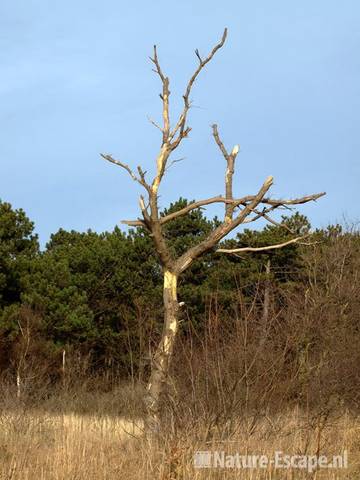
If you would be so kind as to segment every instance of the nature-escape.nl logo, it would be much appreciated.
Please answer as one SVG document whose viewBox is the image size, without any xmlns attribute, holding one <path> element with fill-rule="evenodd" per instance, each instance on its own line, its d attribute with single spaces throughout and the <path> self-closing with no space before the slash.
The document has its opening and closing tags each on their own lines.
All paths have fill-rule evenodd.
<svg viewBox="0 0 360 480">
<path fill-rule="evenodd" d="M 348 453 L 345 449 L 342 454 L 330 456 L 322 455 L 303 455 L 287 454 L 282 451 L 275 451 L 273 457 L 262 454 L 252 455 L 236 453 L 234 454 L 229 454 L 223 451 L 198 451 L 194 453 L 194 468 L 217 468 L 240 469 L 266 469 L 270 467 L 277 469 L 300 469 L 305 470 L 311 473 L 317 469 L 343 469 L 348 467 Z"/>
</svg>

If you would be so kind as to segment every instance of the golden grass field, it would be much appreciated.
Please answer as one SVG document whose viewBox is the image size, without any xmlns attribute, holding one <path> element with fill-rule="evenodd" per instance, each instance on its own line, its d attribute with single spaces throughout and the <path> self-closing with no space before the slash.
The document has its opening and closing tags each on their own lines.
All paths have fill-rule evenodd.
<svg viewBox="0 0 360 480">
<path fill-rule="evenodd" d="M 277 416 L 260 418 L 239 424 L 228 438 L 221 440 L 214 434 L 212 440 L 203 442 L 201 423 L 187 426 L 182 433 L 166 433 L 156 441 L 147 440 L 142 435 L 141 421 L 134 423 L 129 419 L 95 414 L 89 415 L 68 413 L 59 414 L 30 411 L 3 411 L 0 418 L 0 460 L 2 480 L 52 480 L 69 479 L 73 480 L 118 479 L 134 480 L 159 479 L 163 480 L 182 479 L 218 479 L 222 478 L 257 479 L 349 479 L 353 480 L 360 479 L 360 421 L 349 413 L 333 416 L 324 423 L 319 419 L 313 419 L 296 409 Z M 197 450 L 222 450 L 227 453 L 256 454 L 266 454 L 272 457 L 276 449 L 291 454 L 341 454 L 346 448 L 348 452 L 349 468 L 341 470 L 318 470 L 311 473 L 302 470 L 246 469 L 194 469 L 193 456 Z"/>
</svg>

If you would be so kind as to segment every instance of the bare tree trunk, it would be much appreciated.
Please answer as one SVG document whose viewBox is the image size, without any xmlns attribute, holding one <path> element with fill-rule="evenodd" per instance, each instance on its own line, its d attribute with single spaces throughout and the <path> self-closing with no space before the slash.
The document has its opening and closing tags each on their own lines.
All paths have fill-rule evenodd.
<svg viewBox="0 0 360 480">
<path fill-rule="evenodd" d="M 177 279 L 195 260 L 216 247 L 226 236 L 240 225 L 263 218 L 273 224 L 281 225 L 268 215 L 278 208 L 288 205 L 296 205 L 313 201 L 321 197 L 324 193 L 315 194 L 295 199 L 274 199 L 266 196 L 273 182 L 273 176 L 268 176 L 256 194 L 237 198 L 233 197 L 233 178 L 236 158 L 239 152 L 239 145 L 235 145 L 229 154 L 221 139 L 216 125 L 212 126 L 214 139 L 226 161 L 225 184 L 225 197 L 219 196 L 191 202 L 183 208 L 164 216 L 159 214 L 158 193 L 164 175 L 173 162 L 169 164 L 169 158 L 191 131 L 188 121 L 188 114 L 191 107 L 191 97 L 192 89 L 200 73 L 224 45 L 227 35 L 227 29 L 225 29 L 221 39 L 206 57 L 201 57 L 199 50 L 194 50 L 199 63 L 189 80 L 183 97 L 183 109 L 175 123 L 170 121 L 169 99 L 170 95 L 169 80 L 161 68 L 156 47 L 151 58 L 155 72 L 161 80 L 162 88 L 161 94 L 163 121 L 161 125 L 150 119 L 151 123 L 162 132 L 161 146 L 156 159 L 156 175 L 150 183 L 147 179 L 146 172 L 138 165 L 136 174 L 129 165 L 106 154 L 101 154 L 104 159 L 124 169 L 132 179 L 144 188 L 147 198 L 141 195 L 139 201 L 142 217 L 135 220 L 124 220 L 125 224 L 146 229 L 151 234 L 164 274 L 164 325 L 161 340 L 152 358 L 152 368 L 145 398 L 148 413 L 147 420 L 147 431 L 158 430 L 160 425 L 159 411 L 160 397 L 166 383 L 178 328 L 179 305 L 177 299 Z M 201 241 L 176 258 L 169 247 L 163 227 L 168 222 L 186 215 L 197 209 L 213 203 L 225 203 L 225 218 Z M 244 247 L 232 249 L 217 248 L 217 252 L 234 254 L 275 249 L 303 240 L 304 235 L 275 245 L 259 247 Z M 268 317 L 269 299 L 265 298 L 264 315 Z"/>
<path fill-rule="evenodd" d="M 176 336 L 178 328 L 179 305 L 177 299 L 177 274 L 168 270 L 164 270 L 164 283 L 163 290 L 164 312 L 164 326 L 161 339 L 153 358 L 151 374 L 145 397 L 145 402 L 147 409 L 147 429 L 152 432 L 158 431 L 160 427 L 160 414 L 159 410 L 161 394 L 166 384 L 171 360 L 173 353 Z"/>
</svg>

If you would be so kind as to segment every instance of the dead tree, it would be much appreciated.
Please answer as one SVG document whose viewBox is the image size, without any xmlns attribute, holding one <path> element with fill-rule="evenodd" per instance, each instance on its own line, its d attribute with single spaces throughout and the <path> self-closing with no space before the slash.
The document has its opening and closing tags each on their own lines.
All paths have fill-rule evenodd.
<svg viewBox="0 0 360 480">
<path fill-rule="evenodd" d="M 152 359 L 152 367 L 145 400 L 148 411 L 147 426 L 151 430 L 159 428 L 159 401 L 167 378 L 175 341 L 179 326 L 179 305 L 177 297 L 177 288 L 179 276 L 199 257 L 215 248 L 221 240 L 240 225 L 262 218 L 277 224 L 269 215 L 278 208 L 302 204 L 315 200 L 325 194 L 320 193 L 293 199 L 274 199 L 267 195 L 273 181 L 273 176 L 268 176 L 256 194 L 248 195 L 238 198 L 233 195 L 233 178 L 235 162 L 240 147 L 236 144 L 229 154 L 221 139 L 216 125 L 212 125 L 212 135 L 226 162 L 225 181 L 225 196 L 220 195 L 190 203 L 182 209 L 164 216 L 160 216 L 158 201 L 159 188 L 169 163 L 170 156 L 189 135 L 191 129 L 188 124 L 188 114 L 191 107 L 191 92 L 198 75 L 224 45 L 227 35 L 226 28 L 220 41 L 205 58 L 201 57 L 199 51 L 195 51 L 198 64 L 187 85 L 183 98 L 183 109 L 176 122 L 171 123 L 169 111 L 170 87 L 169 79 L 164 73 L 159 62 L 156 45 L 151 58 L 155 72 L 161 81 L 162 89 L 160 96 L 162 103 L 162 125 L 150 120 L 161 131 L 162 137 L 161 145 L 156 160 L 156 173 L 153 179 L 149 182 L 143 169 L 139 165 L 136 172 L 128 165 L 107 154 L 102 154 L 103 158 L 127 171 L 131 178 L 144 188 L 145 196 L 140 196 L 139 202 L 142 216 L 136 220 L 126 220 L 122 222 L 129 226 L 145 228 L 150 234 L 154 242 L 163 273 L 163 293 L 164 319 L 162 335 Z M 194 209 L 215 203 L 224 205 L 224 217 L 222 223 L 218 226 L 204 239 L 177 258 L 173 256 L 164 235 L 163 226 L 172 220 L 186 215 Z M 298 237 L 282 244 L 258 248 L 220 249 L 216 251 L 226 253 L 238 253 L 277 248 L 302 240 L 303 237 Z"/>
</svg>

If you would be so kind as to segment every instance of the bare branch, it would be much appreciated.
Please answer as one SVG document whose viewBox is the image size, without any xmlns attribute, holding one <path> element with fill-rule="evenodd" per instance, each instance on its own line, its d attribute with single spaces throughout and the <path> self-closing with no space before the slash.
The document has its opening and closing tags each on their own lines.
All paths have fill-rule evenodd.
<svg viewBox="0 0 360 480">
<path fill-rule="evenodd" d="M 163 133 L 163 144 L 167 142 L 169 137 L 170 131 L 169 106 L 169 98 L 170 94 L 169 85 L 169 78 L 163 74 L 158 58 L 157 53 L 157 48 L 154 44 L 153 54 L 153 58 L 149 57 L 155 66 L 155 71 L 159 76 L 161 80 L 163 88 L 162 89 L 162 93 L 160 97 L 163 103 L 163 128 L 161 129 Z"/>
<path fill-rule="evenodd" d="M 271 205 L 273 210 L 280 207 L 286 207 L 290 205 L 294 205 L 303 204 L 311 201 L 315 201 L 326 194 L 326 192 L 321 192 L 321 193 L 310 195 L 295 199 L 272 199 L 268 197 L 263 198 L 260 203 L 263 204 Z M 234 206 L 245 205 L 250 202 L 254 199 L 254 195 L 249 195 L 242 198 L 234 200 Z"/>
<path fill-rule="evenodd" d="M 237 145 L 234 146 L 231 153 L 229 154 L 220 138 L 218 131 L 217 125 L 215 123 L 212 127 L 214 139 L 223 155 L 227 163 L 227 166 L 225 176 L 225 193 L 226 199 L 233 200 L 233 179 L 235 160 L 237 155 L 239 151 L 239 146 Z M 225 209 L 225 221 L 231 221 L 232 219 L 235 206 L 231 204 L 226 204 Z"/>
<path fill-rule="evenodd" d="M 184 97 L 184 101 L 185 105 L 187 105 L 189 101 L 189 97 L 191 92 L 192 87 L 197 77 L 201 71 L 205 66 L 205 65 L 211 61 L 215 54 L 224 44 L 226 40 L 227 34 L 227 28 L 225 28 L 223 34 L 221 41 L 214 47 L 210 53 L 205 59 L 201 61 L 198 67 L 192 76 L 188 83 Z"/>
<path fill-rule="evenodd" d="M 267 198 L 263 199 L 261 203 L 263 203 L 275 206 L 297 205 L 306 203 L 311 201 L 315 201 L 326 194 L 326 192 L 321 192 L 321 193 L 310 195 L 295 199 L 273 199 Z"/>
<path fill-rule="evenodd" d="M 147 226 L 150 225 L 150 217 L 148 213 L 147 209 L 145 205 L 144 197 L 141 194 L 139 201 L 140 208 L 142 212 L 144 220 L 144 222 Z"/>
<path fill-rule="evenodd" d="M 273 206 L 271 207 L 266 209 L 265 207 L 262 211 L 258 211 L 257 209 L 252 210 L 257 214 L 253 217 L 245 220 L 243 223 L 250 223 L 255 221 L 259 219 L 259 218 L 263 218 L 275 226 L 285 229 L 291 233 L 294 233 L 286 224 L 275 221 L 274 219 L 267 215 L 270 212 L 274 210 L 279 207 Z"/>
<path fill-rule="evenodd" d="M 196 48 L 195 53 L 198 59 L 200 64 L 202 64 L 202 59 L 201 57 L 198 48 L 197 50 Z"/>
<path fill-rule="evenodd" d="M 140 178 L 140 182 L 143 187 L 147 190 L 150 195 L 151 191 L 151 188 L 149 184 L 147 182 L 145 177 L 146 173 L 146 171 L 145 173 L 139 165 L 137 168 Z"/>
<path fill-rule="evenodd" d="M 158 60 L 157 51 L 157 47 L 155 44 L 153 47 L 153 57 L 150 57 L 150 59 L 154 64 L 156 68 L 154 71 L 158 74 L 162 82 L 164 82 L 166 77 L 165 76 L 162 71 L 161 67 Z"/>
<path fill-rule="evenodd" d="M 146 227 L 146 225 L 144 221 L 140 219 L 136 220 L 122 220 L 121 223 L 129 226 L 138 227 Z"/>
<path fill-rule="evenodd" d="M 207 238 L 187 251 L 180 257 L 176 260 L 175 267 L 177 272 L 180 273 L 186 270 L 193 260 L 210 250 L 229 233 L 242 223 L 246 217 L 250 214 L 252 210 L 256 208 L 273 183 L 273 177 L 269 176 L 265 181 L 257 194 L 253 198 L 253 199 L 238 215 L 235 219 L 229 222 L 225 221 L 209 234 Z"/>
<path fill-rule="evenodd" d="M 198 50 L 195 51 L 197 57 L 199 61 L 199 65 L 191 77 L 187 85 L 185 93 L 183 96 L 184 106 L 183 111 L 179 118 L 178 122 L 173 130 L 170 134 L 171 140 L 176 134 L 179 130 L 179 135 L 173 143 L 173 148 L 176 148 L 182 139 L 186 137 L 190 131 L 190 127 L 186 127 L 187 114 L 190 108 L 190 94 L 195 81 L 201 71 L 212 59 L 216 53 L 224 44 L 226 40 L 227 34 L 227 29 L 225 28 L 222 38 L 218 44 L 214 47 L 207 57 L 203 61 L 201 57 Z"/>
<path fill-rule="evenodd" d="M 160 218 L 159 220 L 161 225 L 165 224 L 174 219 L 184 216 L 193 210 L 214 203 L 222 203 L 227 202 L 225 198 L 221 196 L 217 196 L 208 199 L 192 202 L 185 207 L 177 211 Z M 143 222 L 138 220 L 128 220 L 121 222 L 128 225 L 135 226 L 143 226 Z"/>
<path fill-rule="evenodd" d="M 260 212 L 246 203 L 255 197 L 251 196 L 248 196 L 238 200 L 234 200 L 235 206 L 243 205 L 247 208 L 256 213 L 256 216 L 248 219 L 244 219 L 241 223 L 249 223 L 257 220 L 262 217 L 274 225 L 282 227 L 288 229 L 292 233 L 291 229 L 282 224 L 277 222 L 266 214 L 278 208 L 283 207 L 288 208 L 287 205 L 296 205 L 306 203 L 311 201 L 315 201 L 319 198 L 325 195 L 325 191 L 320 193 L 311 195 L 291 200 L 275 200 L 268 198 L 264 198 L 258 203 L 263 204 L 271 205 L 271 207 L 263 210 L 264 211 Z"/>
<path fill-rule="evenodd" d="M 158 125 L 151 117 L 147 116 L 147 118 L 149 122 L 163 133 L 164 129 L 163 131 L 163 128 Z"/>
<path fill-rule="evenodd" d="M 145 173 L 139 165 L 137 168 L 139 174 L 139 177 L 137 177 L 130 167 L 126 164 L 118 160 L 114 159 L 111 155 L 105 154 L 100 154 L 102 158 L 126 170 L 134 181 L 135 181 L 145 188 L 149 193 L 151 189 L 145 178 Z"/>
<path fill-rule="evenodd" d="M 269 176 L 265 181 L 256 196 L 255 195 L 248 205 L 247 203 L 245 207 L 233 221 L 231 225 L 234 224 L 232 229 L 244 222 L 245 218 L 263 201 L 264 196 L 273 184 L 273 177 Z"/>
<path fill-rule="evenodd" d="M 213 136 L 217 144 L 225 159 L 228 160 L 229 155 L 223 143 L 220 138 L 218 131 L 218 128 L 216 124 L 213 124 L 212 127 L 213 132 Z"/>
<path fill-rule="evenodd" d="M 261 212 L 255 209 L 253 212 L 257 214 L 253 217 L 247 219 L 242 223 L 250 223 L 255 221 L 259 219 L 259 218 L 263 218 L 267 219 L 267 213 L 268 213 L 274 210 L 279 207 L 277 207 L 273 206 L 269 208 L 265 208 L 265 206 Z"/>
<path fill-rule="evenodd" d="M 160 224 L 164 224 L 170 221 L 183 216 L 187 214 L 191 211 L 198 208 L 211 204 L 216 203 L 226 203 L 226 199 L 221 196 L 217 196 L 208 199 L 192 202 L 183 208 L 177 211 L 160 218 Z"/>
<path fill-rule="evenodd" d="M 134 181 L 136 181 L 139 183 L 141 183 L 139 178 L 136 176 L 128 165 L 113 158 L 111 155 L 107 154 L 100 154 L 102 158 L 116 165 L 121 167 L 127 171 Z"/>
<path fill-rule="evenodd" d="M 165 172 L 166 172 L 175 164 L 180 162 L 184 160 L 185 158 L 186 157 L 182 157 L 180 158 L 172 160 L 167 166 L 166 165 Z"/>
<path fill-rule="evenodd" d="M 300 241 L 305 239 L 308 235 L 305 236 L 297 237 L 288 241 L 282 243 L 261 247 L 244 247 L 232 249 L 217 249 L 216 252 L 219 253 L 224 253 L 231 254 L 249 252 L 257 252 L 275 249 L 279 249 L 291 244 L 296 243 Z"/>
<path fill-rule="evenodd" d="M 150 232 L 151 230 L 151 219 L 147 209 L 147 206 L 145 206 L 145 201 L 143 196 L 141 195 L 139 199 L 139 203 L 141 211 L 142 211 L 143 219 L 138 218 L 137 220 L 122 220 L 121 223 L 134 227 L 140 227 L 147 228 Z"/>
<path fill-rule="evenodd" d="M 261 215 L 263 218 L 273 225 L 278 227 L 283 228 L 290 232 L 290 233 L 294 233 L 286 224 L 275 221 L 274 219 L 269 216 L 264 212 Z M 256 213 L 256 210 L 255 211 Z"/>
<path fill-rule="evenodd" d="M 216 203 L 229 203 L 235 206 L 244 205 L 245 207 L 247 203 L 255 198 L 254 196 L 246 196 L 242 198 L 233 200 L 224 198 L 222 195 L 217 196 L 202 200 L 192 202 L 183 208 L 177 211 L 160 218 L 160 224 L 162 225 L 177 218 L 184 216 L 193 210 L 199 208 Z M 261 212 L 255 209 L 249 209 L 257 214 L 256 216 L 245 220 L 241 223 L 250 223 L 255 221 L 262 217 L 272 223 L 283 226 L 266 215 L 270 212 L 281 206 L 286 202 L 290 202 L 295 205 L 297 200 L 270 200 L 269 198 L 265 198 L 260 201 L 260 203 L 270 204 L 273 203 L 275 204 Z M 326 193 L 322 193 L 300 198 L 301 203 L 305 203 L 304 198 L 307 201 L 315 200 Z M 143 226 L 136 220 L 130 220 L 125 223 L 132 222 L 132 226 Z"/>
<path fill-rule="evenodd" d="M 166 166 L 171 150 L 168 144 L 167 143 L 163 143 L 163 144 L 158 155 L 156 160 L 157 170 L 156 175 L 152 183 L 152 191 L 154 195 L 156 195 L 159 187 L 166 168 Z"/>
<path fill-rule="evenodd" d="M 213 49 L 206 59 L 201 61 L 197 69 L 190 79 L 183 97 L 184 101 L 184 108 L 174 129 L 170 133 L 169 104 L 169 79 L 164 74 L 162 70 L 158 59 L 156 46 L 154 46 L 154 52 L 151 60 L 155 66 L 155 71 L 160 78 L 163 86 L 163 90 L 160 96 L 163 103 L 163 128 L 161 129 L 163 133 L 163 139 L 162 146 L 157 158 L 157 172 L 152 184 L 152 192 L 156 195 L 164 173 L 169 156 L 173 150 L 177 148 L 183 138 L 187 137 L 192 128 L 186 126 L 187 113 L 190 107 L 190 103 L 189 96 L 193 85 L 198 75 L 207 63 L 212 59 L 215 54 L 223 45 L 226 39 L 227 30 L 225 29 L 222 39 Z M 198 59 L 202 58 L 198 54 Z M 178 134 L 177 138 L 173 138 Z"/>
</svg>

